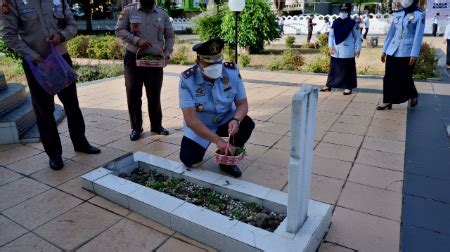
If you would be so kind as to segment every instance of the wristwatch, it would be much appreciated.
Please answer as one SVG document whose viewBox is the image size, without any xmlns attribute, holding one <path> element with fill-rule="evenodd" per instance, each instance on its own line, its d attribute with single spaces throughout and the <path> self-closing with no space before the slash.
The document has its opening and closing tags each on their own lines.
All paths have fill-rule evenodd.
<svg viewBox="0 0 450 252">
<path fill-rule="evenodd" d="M 238 124 L 238 128 L 240 125 L 240 120 L 237 118 L 234 117 L 230 120 L 233 120 L 237 122 Z"/>
</svg>

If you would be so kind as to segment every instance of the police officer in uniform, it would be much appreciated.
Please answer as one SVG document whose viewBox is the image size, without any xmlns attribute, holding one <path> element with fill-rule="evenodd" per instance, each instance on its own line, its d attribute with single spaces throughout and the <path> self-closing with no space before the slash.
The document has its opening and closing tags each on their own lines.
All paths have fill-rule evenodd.
<svg viewBox="0 0 450 252">
<path fill-rule="evenodd" d="M 188 69 L 181 74 L 179 88 L 179 99 L 184 118 L 184 136 L 181 143 L 180 160 L 188 167 L 196 167 L 201 163 L 209 145 L 212 141 L 221 153 L 228 153 L 233 155 L 236 147 L 243 147 L 250 137 L 255 125 L 253 121 L 248 115 L 248 105 L 244 85 L 236 65 L 228 62 L 223 63 L 223 57 L 221 53 L 224 45 L 223 40 L 214 39 L 196 45 L 192 48 L 197 54 L 196 65 Z M 238 165 L 220 165 L 221 169 L 233 176 L 238 177 L 242 175 Z M 231 135 L 230 145 L 222 138 Z"/>
<path fill-rule="evenodd" d="M 2 0 L 3 39 L 7 46 L 19 54 L 22 58 L 29 57 L 33 60 L 34 64 L 38 64 L 51 53 L 51 42 L 67 62 L 72 65 L 71 59 L 67 53 L 65 42 L 75 36 L 77 32 L 77 26 L 66 0 L 43 0 L 39 1 L 25 0 Z M 39 131 L 44 148 L 50 159 L 50 167 L 55 170 L 62 169 L 64 165 L 62 158 L 62 148 L 54 116 L 54 96 L 49 94 L 38 84 L 26 62 L 22 62 L 24 70 L 26 76 Z M 70 135 L 75 151 L 91 154 L 99 154 L 100 150 L 90 145 L 85 136 L 85 123 L 78 102 L 76 84 L 74 83 L 57 94 L 63 104 L 67 118 Z"/>
<path fill-rule="evenodd" d="M 162 114 L 160 96 L 163 79 L 163 69 L 152 67 L 136 67 L 136 54 L 139 49 L 141 54 L 159 55 L 163 54 L 164 58 L 168 61 L 173 50 L 174 40 L 174 34 L 171 22 L 166 12 L 156 5 L 154 0 L 139 0 L 139 2 L 126 6 L 119 16 L 115 32 L 117 37 L 121 38 L 125 43 L 126 54 L 124 60 L 124 72 L 128 107 L 132 131 L 130 135 L 130 140 L 135 141 L 139 139 L 142 132 L 142 103 L 141 99 L 142 95 L 142 88 L 144 84 L 148 101 L 148 109 L 151 125 L 151 131 L 158 134 L 167 135 L 170 133 L 162 127 Z"/>
<path fill-rule="evenodd" d="M 385 40 L 381 61 L 386 63 L 385 75 L 383 79 L 383 103 L 377 107 L 377 110 L 391 109 L 393 104 L 399 104 L 410 100 L 411 107 L 415 107 L 418 103 L 418 93 L 415 86 L 413 78 L 413 72 L 417 59 L 419 56 L 424 33 L 425 21 L 425 13 L 418 8 L 418 0 L 401 0 L 402 8 L 394 13 L 392 23 Z"/>
</svg>

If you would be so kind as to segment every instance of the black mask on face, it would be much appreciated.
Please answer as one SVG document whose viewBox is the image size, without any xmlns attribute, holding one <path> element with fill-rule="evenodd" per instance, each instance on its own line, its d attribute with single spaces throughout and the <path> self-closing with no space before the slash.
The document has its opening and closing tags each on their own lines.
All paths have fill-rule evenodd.
<svg viewBox="0 0 450 252">
<path fill-rule="evenodd" d="M 155 4 L 155 0 L 139 0 L 142 7 L 143 8 L 147 10 L 149 10 L 153 8 Z"/>
</svg>

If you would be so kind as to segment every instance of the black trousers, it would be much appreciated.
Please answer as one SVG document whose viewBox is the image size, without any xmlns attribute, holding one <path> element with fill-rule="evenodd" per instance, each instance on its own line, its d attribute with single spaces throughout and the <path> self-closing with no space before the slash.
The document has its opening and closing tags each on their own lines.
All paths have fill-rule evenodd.
<svg viewBox="0 0 450 252">
<path fill-rule="evenodd" d="M 193 165 L 201 162 L 207 150 L 194 141 L 184 136 L 181 143 L 180 155 L 180 159 L 185 166 L 190 167 Z M 255 127 L 255 124 L 252 119 L 248 116 L 247 116 L 241 121 L 238 133 L 233 137 L 232 143 L 237 147 L 243 147 L 250 137 L 252 132 Z M 228 136 L 228 122 L 219 126 L 216 132 L 219 136 L 224 137 Z"/>
<path fill-rule="evenodd" d="M 433 36 L 435 36 L 436 38 L 437 34 L 438 24 L 433 24 L 433 33 L 432 31 Z"/>
<path fill-rule="evenodd" d="M 145 85 L 146 94 L 148 101 L 148 108 L 151 125 L 151 128 L 155 130 L 162 126 L 162 114 L 160 97 L 163 80 L 163 68 L 155 68 L 137 67 L 136 64 L 135 54 L 131 52 L 127 51 L 124 60 L 124 70 L 127 99 L 128 108 L 131 125 L 132 130 L 140 130 L 143 124 L 142 117 L 142 93 L 143 85 Z"/>
<path fill-rule="evenodd" d="M 446 64 L 449 65 L 450 65 L 450 39 L 447 39 L 447 44 L 446 59 Z"/>
<path fill-rule="evenodd" d="M 365 40 L 367 37 L 367 36 L 369 28 L 365 28 L 365 31 L 363 37 Z"/>
<path fill-rule="evenodd" d="M 57 129 L 57 125 L 53 114 L 54 112 L 54 96 L 46 93 L 35 79 L 30 69 L 24 61 L 23 66 L 32 98 L 32 103 L 36 117 L 39 132 L 42 143 L 46 152 L 49 157 L 60 157 L 62 154 L 62 149 L 59 135 Z M 85 126 L 83 117 L 79 105 L 77 94 L 76 84 L 74 83 L 57 94 L 57 95 L 63 104 L 67 118 L 70 136 L 74 147 L 80 149 L 87 147 L 89 144 L 85 136 Z M 72 66 L 70 55 L 66 54 L 62 57 Z"/>
<path fill-rule="evenodd" d="M 307 43 L 310 43 L 310 41 L 312 37 L 312 32 L 313 30 L 312 29 L 308 29 L 307 39 Z"/>
</svg>

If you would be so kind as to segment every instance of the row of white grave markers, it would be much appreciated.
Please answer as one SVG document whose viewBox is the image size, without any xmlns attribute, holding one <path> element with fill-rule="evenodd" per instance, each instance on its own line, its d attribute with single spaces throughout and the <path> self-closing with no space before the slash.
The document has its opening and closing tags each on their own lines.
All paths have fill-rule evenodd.
<svg viewBox="0 0 450 252">
<path fill-rule="evenodd" d="M 291 124 L 291 146 L 289 167 L 288 180 L 288 193 L 287 222 L 286 231 L 290 233 L 296 233 L 302 226 L 307 217 L 311 180 L 313 153 L 313 147 L 315 134 L 316 118 L 318 98 L 318 89 L 309 85 L 302 84 L 298 92 L 294 94 L 292 101 Z"/>
</svg>

